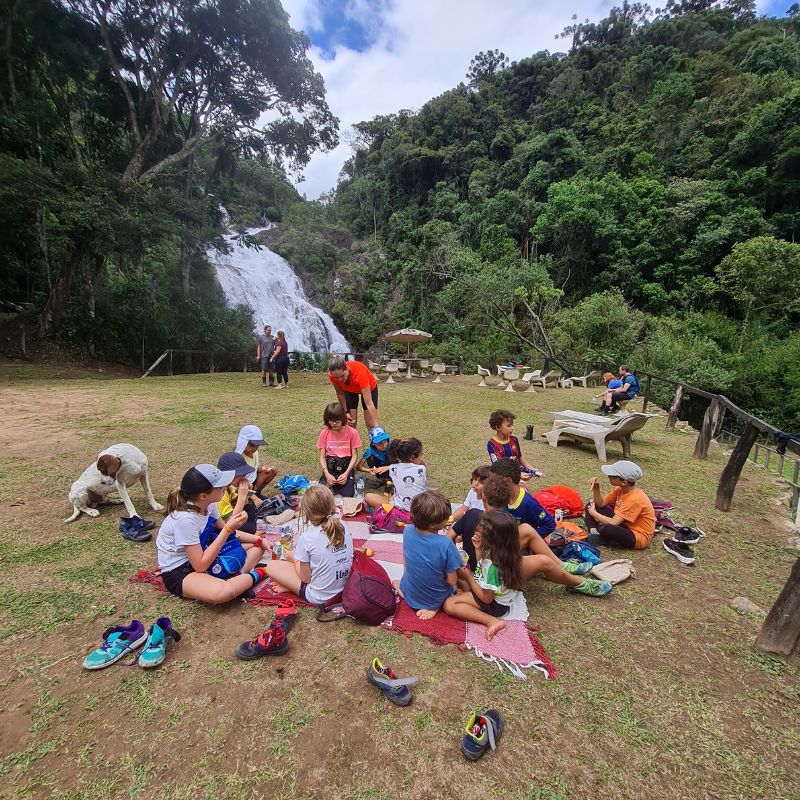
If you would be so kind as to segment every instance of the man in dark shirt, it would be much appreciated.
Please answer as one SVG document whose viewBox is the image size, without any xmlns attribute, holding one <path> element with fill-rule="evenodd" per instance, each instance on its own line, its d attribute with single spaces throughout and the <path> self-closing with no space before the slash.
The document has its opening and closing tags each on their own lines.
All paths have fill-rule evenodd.
<svg viewBox="0 0 800 800">
<path fill-rule="evenodd" d="M 271 326 L 265 325 L 263 334 L 257 335 L 257 344 L 256 361 L 260 361 L 262 381 L 262 386 L 266 387 L 267 371 L 269 374 L 269 386 L 274 387 L 274 364 L 270 360 L 274 347 L 274 338 L 271 334 Z"/>
</svg>

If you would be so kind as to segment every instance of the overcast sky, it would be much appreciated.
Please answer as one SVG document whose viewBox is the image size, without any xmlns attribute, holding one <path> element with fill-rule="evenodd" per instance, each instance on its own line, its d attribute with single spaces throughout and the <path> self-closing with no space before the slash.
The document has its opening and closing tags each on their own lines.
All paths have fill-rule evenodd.
<svg viewBox="0 0 800 800">
<path fill-rule="evenodd" d="M 325 80 L 329 107 L 340 119 L 342 135 L 354 123 L 403 109 L 418 109 L 428 100 L 463 82 L 471 58 L 480 51 L 498 48 L 512 60 L 519 60 L 541 50 L 564 51 L 568 42 L 554 38 L 571 20 L 573 12 L 580 19 L 600 20 L 616 2 L 573 0 L 569 3 L 531 0 L 281 0 L 290 17 L 292 27 L 305 31 L 312 42 L 311 59 Z M 334 187 L 342 165 L 350 151 L 344 140 L 334 152 L 314 155 L 297 188 L 311 200 Z M 759 14 L 782 16 L 793 0 L 757 0 Z"/>
</svg>

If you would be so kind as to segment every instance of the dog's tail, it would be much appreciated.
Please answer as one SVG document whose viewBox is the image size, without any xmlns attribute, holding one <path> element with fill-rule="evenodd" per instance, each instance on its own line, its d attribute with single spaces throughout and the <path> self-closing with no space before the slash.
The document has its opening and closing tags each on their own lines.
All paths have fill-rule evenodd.
<svg viewBox="0 0 800 800">
<path fill-rule="evenodd" d="M 65 523 L 69 523 L 77 519 L 81 515 L 81 510 L 76 506 L 74 506 L 73 514 L 69 517 L 63 520 Z"/>
</svg>

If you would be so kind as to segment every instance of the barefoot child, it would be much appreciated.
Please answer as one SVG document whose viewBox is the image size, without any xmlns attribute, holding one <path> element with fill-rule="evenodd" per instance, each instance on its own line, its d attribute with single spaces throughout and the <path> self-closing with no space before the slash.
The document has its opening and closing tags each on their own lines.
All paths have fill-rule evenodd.
<svg viewBox="0 0 800 800">
<path fill-rule="evenodd" d="M 472 540 L 479 558 L 474 573 L 464 566 L 458 569 L 458 583 L 462 591 L 447 598 L 442 609 L 451 616 L 486 626 L 486 638 L 490 639 L 506 626 L 502 620 L 518 597 L 523 584 L 522 562 L 516 521 L 508 513 L 497 511 L 487 511 L 482 515 Z"/>
<path fill-rule="evenodd" d="M 404 573 L 399 585 L 400 592 L 408 605 L 416 611 L 417 617 L 424 620 L 433 618 L 453 591 L 457 580 L 456 571 L 462 564 L 461 558 L 452 540 L 447 536 L 437 533 L 446 525 L 451 512 L 450 502 L 440 492 L 426 491 L 414 497 L 410 507 L 411 524 L 406 526 L 403 532 L 403 547 Z"/>
<path fill-rule="evenodd" d="M 548 581 L 563 585 L 572 590 L 592 596 L 602 596 L 611 591 L 611 584 L 586 576 L 593 566 L 588 562 L 569 561 L 563 562 L 556 556 L 531 525 L 525 523 L 521 524 L 510 514 L 518 525 L 517 529 L 520 552 L 531 554 L 522 556 L 521 570 L 525 581 L 540 574 Z M 482 489 L 487 511 L 508 513 L 508 504 L 520 488 L 509 479 L 492 473 L 484 482 Z M 464 550 L 470 557 L 470 567 L 476 569 L 480 557 L 474 538 L 484 514 L 472 510 L 453 527 L 462 537 Z"/>
<path fill-rule="evenodd" d="M 520 468 L 523 480 L 527 481 L 532 477 L 538 477 L 544 474 L 535 468 L 524 459 L 518 438 L 513 435 L 515 415 L 511 412 L 506 410 L 496 410 L 489 417 L 489 427 L 496 432 L 489 440 L 487 444 L 487 449 L 490 459 L 493 463 L 499 460 L 510 458 L 516 462 Z"/>
<path fill-rule="evenodd" d="M 216 504 L 235 477 L 234 471 L 223 472 L 211 464 L 199 464 L 186 472 L 179 487 L 170 492 L 165 513 L 165 519 L 160 528 L 156 541 L 158 563 L 164 584 L 168 591 L 176 596 L 217 604 L 227 602 L 244 593 L 267 575 L 266 571 L 258 567 L 225 579 L 208 572 L 217 564 L 217 558 L 235 531 L 248 518 L 245 512 L 234 513 L 223 526 L 218 518 Z M 220 522 L 221 530 L 204 550 L 200 539 L 209 539 Z"/>
<path fill-rule="evenodd" d="M 350 572 L 353 559 L 353 549 L 352 538 L 337 515 L 332 492 L 324 485 L 308 487 L 302 498 L 299 511 L 299 519 L 303 528 L 293 553 L 288 552 L 286 561 L 273 560 L 268 563 L 267 572 L 277 591 L 291 591 L 307 602 L 317 605 L 324 604 L 342 592 Z"/>
<path fill-rule="evenodd" d="M 473 470 L 471 476 L 471 487 L 462 504 L 452 515 L 454 523 L 462 517 L 471 509 L 484 510 L 484 504 L 482 499 L 481 488 L 484 481 L 491 471 L 489 466 L 483 465 Z"/>
<path fill-rule="evenodd" d="M 319 462 L 323 472 L 319 482 L 343 497 L 355 497 L 355 485 L 353 474 L 358 456 L 358 450 L 362 444 L 360 436 L 356 428 L 347 424 L 347 413 L 340 403 L 331 403 L 326 406 L 323 416 L 324 427 L 319 436 L 316 445 L 319 452 Z"/>
</svg>

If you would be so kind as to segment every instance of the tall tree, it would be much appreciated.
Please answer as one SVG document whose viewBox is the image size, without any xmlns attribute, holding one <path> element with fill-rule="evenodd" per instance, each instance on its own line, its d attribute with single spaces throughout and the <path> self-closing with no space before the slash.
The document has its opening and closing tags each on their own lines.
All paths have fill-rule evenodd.
<svg viewBox="0 0 800 800">
<path fill-rule="evenodd" d="M 315 148 L 332 149 L 337 143 L 338 122 L 325 102 L 323 81 L 307 57 L 308 38 L 289 27 L 288 16 L 277 0 L 215 0 L 203 3 L 183 0 L 62 0 L 99 28 L 107 58 L 125 102 L 131 147 L 130 158 L 121 176 L 122 182 L 148 181 L 171 167 L 185 163 L 207 137 L 239 135 L 245 150 L 269 149 L 275 154 L 303 166 Z"/>
</svg>

